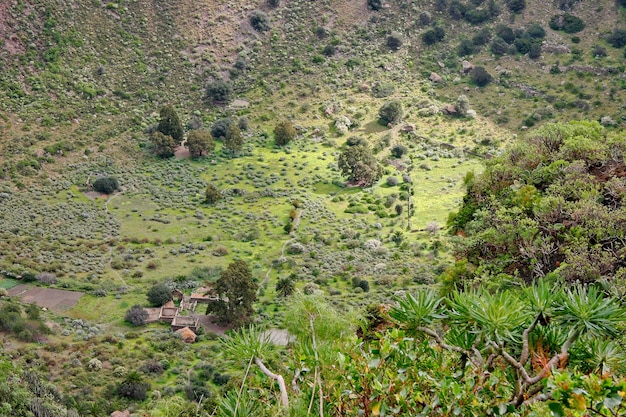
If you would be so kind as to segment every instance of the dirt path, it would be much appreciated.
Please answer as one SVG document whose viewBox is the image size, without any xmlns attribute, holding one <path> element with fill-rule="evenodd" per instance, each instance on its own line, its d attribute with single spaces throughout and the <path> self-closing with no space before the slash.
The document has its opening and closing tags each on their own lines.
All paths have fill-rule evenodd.
<svg viewBox="0 0 626 417">
<path fill-rule="evenodd" d="M 297 239 L 296 230 L 299 225 L 301 217 L 305 210 L 299 210 L 293 220 L 293 227 L 290 233 L 291 238 L 284 242 L 281 249 L 281 254 L 279 258 L 281 262 L 285 259 L 285 250 L 287 245 L 291 242 Z M 270 267 L 266 273 L 264 278 L 259 286 L 259 291 L 264 284 L 266 284 L 269 279 L 270 274 L 273 268 L 273 265 L 270 265 Z"/>
<path fill-rule="evenodd" d="M 108 252 L 109 254 L 109 258 L 107 264 L 115 276 L 121 281 L 124 286 L 128 289 L 128 284 L 120 274 L 112 267 L 113 255 L 113 247 L 109 246 Z M 121 196 L 125 191 L 124 189 L 118 193 L 113 194 L 109 196 L 106 200 L 104 205 L 106 214 L 110 216 L 110 212 L 108 206 L 111 201 L 115 198 Z M 107 240 L 113 239 L 113 235 L 110 230 Z"/>
</svg>

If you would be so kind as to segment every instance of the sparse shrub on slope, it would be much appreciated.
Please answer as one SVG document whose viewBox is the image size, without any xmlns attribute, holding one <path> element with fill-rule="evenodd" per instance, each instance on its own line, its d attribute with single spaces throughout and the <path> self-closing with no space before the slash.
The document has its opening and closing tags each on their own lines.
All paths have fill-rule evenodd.
<svg viewBox="0 0 626 417">
<path fill-rule="evenodd" d="M 139 305 L 135 305 L 125 312 L 125 321 L 126 321 L 134 326 L 140 326 L 145 324 L 148 317 L 148 313 L 143 307 Z"/>
<path fill-rule="evenodd" d="M 579 18 L 575 16 L 568 13 L 556 15 L 551 18 L 549 22 L 549 27 L 554 30 L 563 31 L 570 34 L 579 32 L 583 30 L 585 26 L 583 21 Z"/>
<path fill-rule="evenodd" d="M 398 123 L 401 119 L 403 114 L 402 103 L 398 100 L 391 100 L 380 106 L 379 113 L 380 123 L 384 125 Z"/>
<path fill-rule="evenodd" d="M 271 27 L 271 23 L 268 15 L 260 10 L 254 10 L 251 15 L 249 19 L 252 26 L 256 31 L 263 32 L 268 31 Z"/>
</svg>

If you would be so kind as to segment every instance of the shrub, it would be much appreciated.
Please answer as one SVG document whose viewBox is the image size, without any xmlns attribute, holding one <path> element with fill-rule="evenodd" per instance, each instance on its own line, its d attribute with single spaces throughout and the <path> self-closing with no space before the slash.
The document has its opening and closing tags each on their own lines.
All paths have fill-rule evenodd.
<svg viewBox="0 0 626 417">
<path fill-rule="evenodd" d="M 396 158 L 402 158 L 408 151 L 408 150 L 405 146 L 400 144 L 395 144 L 391 149 L 391 155 Z"/>
<path fill-rule="evenodd" d="M 541 55 L 541 45 L 537 43 L 533 43 L 528 53 L 529 58 L 534 59 L 538 59 Z"/>
<path fill-rule="evenodd" d="M 423 42 L 427 45 L 432 45 L 443 40 L 445 36 L 445 32 L 443 28 L 437 26 L 426 31 L 422 34 L 422 38 Z"/>
<path fill-rule="evenodd" d="M 537 23 L 532 23 L 527 30 L 527 33 L 531 38 L 536 39 L 542 39 L 545 37 L 546 33 L 542 26 L 541 25 Z"/>
<path fill-rule="evenodd" d="M 143 307 L 139 305 L 135 305 L 126 311 L 125 316 L 125 320 L 129 323 L 134 326 L 140 326 L 145 324 L 148 318 L 148 313 Z"/>
<path fill-rule="evenodd" d="M 519 13 L 526 7 L 526 3 L 525 0 L 508 0 L 507 2 L 507 6 L 511 12 L 515 13 Z"/>
<path fill-rule="evenodd" d="M 367 4 L 370 9 L 376 11 L 380 10 L 382 7 L 382 0 L 367 0 Z"/>
<path fill-rule="evenodd" d="M 613 33 L 607 37 L 607 42 L 612 46 L 615 48 L 620 48 L 626 45 L 626 29 L 617 28 L 619 29 L 615 29 Z"/>
<path fill-rule="evenodd" d="M 498 25 L 495 30 L 496 35 L 502 39 L 508 44 L 512 44 L 513 43 L 515 39 L 515 35 L 513 31 L 510 27 L 503 25 Z"/>
<path fill-rule="evenodd" d="M 266 13 L 259 10 L 254 10 L 251 15 L 249 19 L 250 23 L 255 30 L 261 32 L 268 31 L 271 27 L 271 23 L 269 18 Z"/>
<path fill-rule="evenodd" d="M 116 387 L 116 392 L 118 396 L 125 397 L 131 399 L 140 401 L 144 401 L 147 397 L 147 391 L 150 387 L 149 383 L 144 382 L 141 376 L 135 371 L 129 374 L 123 382 L 119 383 Z"/>
<path fill-rule="evenodd" d="M 211 127 L 210 132 L 213 138 L 220 139 L 225 138 L 229 127 L 234 123 L 233 119 L 229 118 L 223 118 L 216 121 Z"/>
<path fill-rule="evenodd" d="M 559 15 L 555 15 L 550 19 L 549 23 L 549 27 L 554 30 L 563 31 L 570 34 L 579 32 L 583 30 L 585 26 L 583 21 L 579 18 L 570 14 L 567 13 Z"/>
<path fill-rule="evenodd" d="M 334 45 L 330 44 L 329 44 L 325 46 L 322 52 L 325 56 L 332 56 L 334 55 L 336 51 L 336 47 Z"/>
<path fill-rule="evenodd" d="M 274 137 L 276 145 L 283 146 L 287 144 L 292 141 L 296 137 L 297 133 L 295 128 L 293 124 L 289 121 L 285 120 L 277 124 L 274 129 Z"/>
<path fill-rule="evenodd" d="M 397 123 L 401 120 L 403 113 L 401 101 L 397 100 L 391 100 L 382 105 L 379 110 L 379 114 L 380 122 L 385 125 Z"/>
<path fill-rule="evenodd" d="M 393 176 L 389 176 L 386 181 L 387 185 L 393 187 L 393 186 L 397 186 L 399 183 L 399 179 Z"/>
<path fill-rule="evenodd" d="M 392 31 L 390 35 L 387 38 L 387 42 L 386 40 L 387 47 L 388 47 L 393 50 L 397 50 L 402 46 L 403 42 L 403 36 L 399 32 L 393 31 Z"/>
<path fill-rule="evenodd" d="M 98 178 L 93 182 L 92 186 L 95 191 L 106 194 L 110 194 L 119 189 L 119 184 L 117 178 L 110 176 L 102 177 Z"/>
<path fill-rule="evenodd" d="M 515 40 L 514 43 L 515 46 L 517 51 L 522 54 L 525 54 L 529 52 L 532 46 L 532 43 L 529 37 L 523 37 Z"/>
<path fill-rule="evenodd" d="M 205 193 L 205 203 L 210 205 L 214 204 L 218 201 L 223 198 L 223 196 L 221 192 L 218 187 L 217 187 L 211 183 L 210 182 L 207 186 Z"/>
<path fill-rule="evenodd" d="M 163 305 L 168 301 L 172 300 L 172 296 L 171 291 L 166 285 L 162 284 L 155 284 L 147 293 L 147 297 L 148 301 L 151 305 L 155 307 L 159 307 Z"/>
<path fill-rule="evenodd" d="M 226 103 L 230 101 L 232 97 L 232 87 L 230 83 L 221 80 L 217 80 L 213 82 L 208 84 L 206 88 L 206 96 L 209 101 L 216 103 Z"/>
<path fill-rule="evenodd" d="M 508 52 L 509 46 L 507 42 L 500 37 L 496 37 L 492 42 L 490 47 L 491 51 L 494 55 L 504 55 Z"/>
<path fill-rule="evenodd" d="M 462 39 L 458 47 L 457 51 L 459 56 L 465 56 L 470 55 L 475 52 L 474 51 L 474 42 L 468 39 Z"/>
<path fill-rule="evenodd" d="M 491 15 L 488 9 L 470 9 L 465 12 L 464 16 L 465 20 L 472 24 L 477 25 L 482 23 L 490 19 Z"/>
<path fill-rule="evenodd" d="M 467 116 L 468 111 L 470 110 L 470 105 L 469 100 L 465 94 L 461 95 L 457 98 L 457 102 L 455 108 L 459 114 L 459 115 L 463 116 Z"/>
<path fill-rule="evenodd" d="M 419 22 L 422 26 L 425 26 L 431 23 L 432 19 L 432 14 L 427 11 L 422 11 L 419 16 L 418 18 Z"/>
<path fill-rule="evenodd" d="M 464 4 L 457 0 L 452 0 L 449 6 L 448 11 L 449 15 L 454 19 L 459 20 L 463 18 L 467 10 L 467 5 Z"/>
<path fill-rule="evenodd" d="M 477 66 L 473 69 L 472 69 L 469 75 L 472 82 L 476 85 L 482 87 L 488 85 L 492 80 L 492 76 L 481 66 Z"/>
<path fill-rule="evenodd" d="M 383 98 L 391 95 L 395 92 L 395 88 L 394 84 L 385 82 L 378 82 L 372 86 L 371 93 L 373 97 L 378 98 Z"/>
<path fill-rule="evenodd" d="M 280 4 L 280 0 L 267 0 L 267 4 L 271 7 L 278 7 Z"/>
<path fill-rule="evenodd" d="M 491 36 L 490 32 L 488 28 L 483 28 L 473 36 L 472 41 L 474 45 L 479 46 L 487 44 L 489 41 Z"/>
</svg>

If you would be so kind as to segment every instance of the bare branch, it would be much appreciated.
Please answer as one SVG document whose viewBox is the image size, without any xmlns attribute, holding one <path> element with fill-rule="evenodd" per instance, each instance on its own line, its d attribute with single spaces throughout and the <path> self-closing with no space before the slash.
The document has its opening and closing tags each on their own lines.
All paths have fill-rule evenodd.
<svg viewBox="0 0 626 417">
<path fill-rule="evenodd" d="M 261 369 L 262 373 L 268 377 L 277 381 L 278 383 L 281 394 L 281 403 L 284 408 L 288 408 L 289 403 L 288 399 L 288 395 L 284 379 L 281 374 L 276 374 L 272 372 L 265 366 L 260 358 L 256 357 L 254 360 L 257 366 Z"/>
</svg>

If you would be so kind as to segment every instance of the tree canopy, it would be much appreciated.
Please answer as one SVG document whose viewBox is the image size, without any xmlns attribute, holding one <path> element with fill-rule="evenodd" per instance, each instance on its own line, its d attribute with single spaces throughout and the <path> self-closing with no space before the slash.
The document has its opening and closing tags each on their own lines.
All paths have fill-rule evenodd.
<svg viewBox="0 0 626 417">
<path fill-rule="evenodd" d="M 158 126 L 156 130 L 164 135 L 172 137 L 176 141 L 177 145 L 183 138 L 183 130 L 182 125 L 178 116 L 175 110 L 172 105 L 168 105 L 161 108 L 160 113 L 160 118 Z"/>
<path fill-rule="evenodd" d="M 342 152 L 338 158 L 338 166 L 344 176 L 348 177 L 348 181 L 360 186 L 368 186 L 372 184 L 381 177 L 382 173 L 380 165 L 367 144 L 360 143 L 353 146 L 347 146 Z"/>
<path fill-rule="evenodd" d="M 220 323 L 239 326 L 249 321 L 252 317 L 253 311 L 252 304 L 256 301 L 258 285 L 253 279 L 252 274 L 246 262 L 241 260 L 236 260 L 228 265 L 227 269 L 223 271 L 214 286 L 214 290 L 220 297 L 220 301 L 209 303 L 207 310 L 207 314 L 214 314 Z"/>
<path fill-rule="evenodd" d="M 210 132 L 205 130 L 193 130 L 188 134 L 186 142 L 186 146 L 188 147 L 191 157 L 198 157 L 202 156 L 205 152 L 210 152 L 215 149 L 215 142 L 214 142 Z"/>
<path fill-rule="evenodd" d="M 295 139 L 297 133 L 295 128 L 291 122 L 287 120 L 279 122 L 274 129 L 274 136 L 276 145 L 283 146 Z"/>
</svg>

